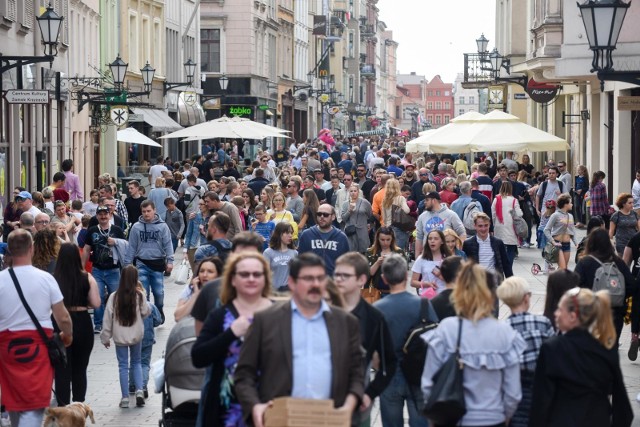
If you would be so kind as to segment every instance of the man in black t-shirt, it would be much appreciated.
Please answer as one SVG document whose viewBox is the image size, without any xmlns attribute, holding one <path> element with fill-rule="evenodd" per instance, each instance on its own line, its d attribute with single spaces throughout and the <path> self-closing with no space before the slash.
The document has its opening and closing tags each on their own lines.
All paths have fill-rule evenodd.
<svg viewBox="0 0 640 427">
<path fill-rule="evenodd" d="M 124 204 L 128 214 L 128 220 L 131 225 L 137 222 L 141 214 L 141 204 L 146 198 L 141 195 L 140 190 L 140 186 L 139 181 L 133 180 L 128 183 L 129 198 L 128 196 L 124 201 Z"/>
<path fill-rule="evenodd" d="M 98 220 L 98 225 L 89 227 L 87 231 L 87 235 L 82 255 L 82 265 L 85 265 L 89 257 L 93 264 L 92 274 L 97 282 L 101 300 L 101 306 L 94 310 L 94 333 L 100 333 L 102 329 L 102 322 L 104 311 L 105 302 L 110 294 L 116 291 L 119 285 L 121 263 L 121 259 L 114 258 L 116 239 L 125 239 L 124 231 L 119 227 L 110 223 L 110 211 L 108 207 L 104 206 L 99 206 L 96 211 L 96 216 Z M 105 295 L 105 288 L 108 290 Z"/>
</svg>

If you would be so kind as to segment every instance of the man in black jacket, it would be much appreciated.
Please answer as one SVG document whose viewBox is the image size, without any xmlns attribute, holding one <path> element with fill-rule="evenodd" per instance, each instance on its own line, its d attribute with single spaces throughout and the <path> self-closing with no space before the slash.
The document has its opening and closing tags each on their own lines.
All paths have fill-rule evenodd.
<svg viewBox="0 0 640 427">
<path fill-rule="evenodd" d="M 354 425 L 360 425 L 365 422 L 369 425 L 371 406 L 376 397 L 380 395 L 389 384 L 395 373 L 397 365 L 397 359 L 394 351 L 393 342 L 386 322 L 382 313 L 364 300 L 361 296 L 360 290 L 368 284 L 370 279 L 370 269 L 367 259 L 361 254 L 354 252 L 349 252 L 339 257 L 336 262 L 334 277 L 337 286 L 345 301 L 344 309 L 357 317 L 360 325 L 360 331 L 361 343 L 366 352 L 365 362 L 368 373 L 374 352 L 379 354 L 380 366 L 373 380 L 369 383 L 365 380 L 365 393 L 358 411 L 354 412 Z"/>
<path fill-rule="evenodd" d="M 470 259 L 484 267 L 489 271 L 501 274 L 507 278 L 513 275 L 512 268 L 508 260 L 504 243 L 499 239 L 489 235 L 490 223 L 490 219 L 488 215 L 484 213 L 477 213 L 474 218 L 474 223 L 476 235 L 469 238 L 463 243 L 463 250 Z"/>
</svg>

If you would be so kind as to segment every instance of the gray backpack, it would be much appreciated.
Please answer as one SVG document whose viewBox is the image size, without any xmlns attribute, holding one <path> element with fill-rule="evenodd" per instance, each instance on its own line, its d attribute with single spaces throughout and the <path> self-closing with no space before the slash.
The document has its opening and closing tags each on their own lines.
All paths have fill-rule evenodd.
<svg viewBox="0 0 640 427">
<path fill-rule="evenodd" d="M 475 235 L 474 216 L 478 213 L 483 212 L 482 208 L 480 204 L 476 199 L 472 199 L 472 200 L 464 209 L 462 221 L 466 231 L 466 235 Z"/>
<path fill-rule="evenodd" d="M 595 273 L 592 290 L 596 292 L 601 290 L 605 290 L 609 292 L 612 307 L 623 307 L 625 300 L 625 278 L 614 261 L 604 263 L 592 255 L 588 255 L 592 258 L 597 261 L 600 265 Z"/>
</svg>

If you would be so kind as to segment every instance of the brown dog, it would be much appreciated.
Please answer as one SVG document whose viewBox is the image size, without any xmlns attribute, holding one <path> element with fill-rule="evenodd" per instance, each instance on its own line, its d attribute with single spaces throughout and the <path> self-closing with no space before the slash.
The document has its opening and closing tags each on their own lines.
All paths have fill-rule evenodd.
<svg viewBox="0 0 640 427">
<path fill-rule="evenodd" d="M 79 402 L 74 402 L 64 407 L 48 408 L 44 411 L 46 416 L 44 423 L 44 427 L 85 427 L 86 423 L 86 418 L 89 417 L 92 423 L 95 424 L 94 415 L 92 410 L 89 405 Z"/>
</svg>

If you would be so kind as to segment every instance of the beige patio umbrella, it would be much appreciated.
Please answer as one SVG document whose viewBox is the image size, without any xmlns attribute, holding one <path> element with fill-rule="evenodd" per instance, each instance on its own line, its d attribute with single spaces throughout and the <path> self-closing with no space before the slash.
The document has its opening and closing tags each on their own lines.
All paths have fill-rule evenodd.
<svg viewBox="0 0 640 427">
<path fill-rule="evenodd" d="M 281 137 L 288 138 L 285 130 L 253 121 L 245 118 L 235 117 L 230 118 L 223 115 L 223 117 L 195 125 L 160 137 L 164 139 L 173 138 L 179 138 L 184 141 L 217 138 L 263 139 L 269 137 Z"/>
<path fill-rule="evenodd" d="M 408 142 L 406 152 L 415 152 L 447 153 L 442 151 L 434 151 L 431 146 L 432 140 L 439 140 L 450 139 L 450 135 L 454 135 L 462 132 L 472 124 L 484 117 L 484 115 L 474 111 L 470 111 L 451 120 L 449 124 L 436 129 L 431 129 L 426 131 L 420 132 L 418 137 Z M 449 153 L 465 152 L 466 151 L 457 149 Z"/>
</svg>

